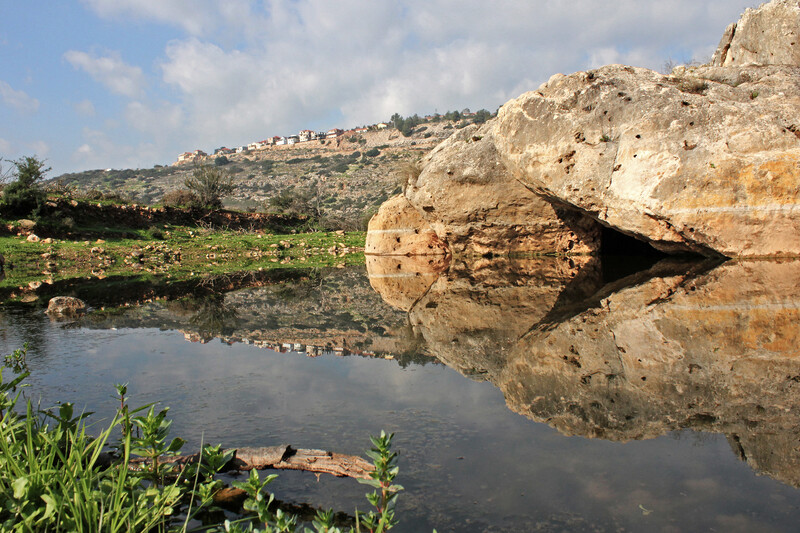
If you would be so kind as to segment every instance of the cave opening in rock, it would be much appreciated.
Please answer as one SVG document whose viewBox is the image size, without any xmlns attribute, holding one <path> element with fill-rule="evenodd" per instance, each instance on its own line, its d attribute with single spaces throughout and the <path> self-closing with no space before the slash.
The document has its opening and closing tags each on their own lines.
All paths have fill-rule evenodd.
<svg viewBox="0 0 800 533">
<path fill-rule="evenodd" d="M 617 280 L 640 271 L 646 270 L 669 255 L 652 247 L 649 243 L 637 239 L 612 228 L 603 226 L 601 233 L 601 255 L 602 275 L 605 282 L 609 282 Z"/>
</svg>

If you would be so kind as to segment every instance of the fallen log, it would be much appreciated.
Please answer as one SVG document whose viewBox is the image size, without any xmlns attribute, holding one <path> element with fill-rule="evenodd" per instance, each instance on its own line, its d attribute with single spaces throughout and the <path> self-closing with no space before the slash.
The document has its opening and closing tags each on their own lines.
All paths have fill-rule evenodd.
<svg viewBox="0 0 800 533">
<path fill-rule="evenodd" d="M 325 473 L 340 477 L 347 477 L 367 479 L 374 466 L 361 457 L 314 449 L 296 449 L 289 445 L 280 445 L 269 447 L 249 447 L 236 449 L 232 459 L 223 467 L 222 472 L 273 469 L 283 469 L 307 471 L 318 474 Z M 180 471 L 188 464 L 197 463 L 200 459 L 200 452 L 190 455 L 159 458 L 158 463 Z M 147 458 L 134 458 L 129 461 L 129 468 L 136 470 L 140 470 L 151 462 Z M 103 454 L 97 463 L 111 465 L 115 458 L 110 454 Z"/>
</svg>

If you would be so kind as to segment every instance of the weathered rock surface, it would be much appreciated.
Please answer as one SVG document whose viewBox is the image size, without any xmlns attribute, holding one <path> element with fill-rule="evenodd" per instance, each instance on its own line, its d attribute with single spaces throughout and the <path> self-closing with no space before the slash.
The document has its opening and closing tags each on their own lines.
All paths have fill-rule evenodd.
<svg viewBox="0 0 800 533">
<path fill-rule="evenodd" d="M 747 9 L 739 21 L 728 26 L 712 59 L 712 66 L 739 66 L 751 63 L 766 65 L 787 65 L 800 66 L 800 3 L 796 0 L 776 0 L 763 5 L 757 9 Z"/>
<path fill-rule="evenodd" d="M 557 74 L 541 87 L 503 105 L 497 118 L 481 127 L 466 128 L 439 145 L 425 160 L 420 176 L 408 183 L 404 194 L 410 206 L 455 254 L 522 251 L 590 254 L 600 247 L 596 222 L 667 252 L 693 251 L 708 255 L 743 256 L 800 256 L 800 1 L 774 0 L 756 10 L 748 10 L 738 24 L 729 27 L 711 66 L 676 69 L 666 76 L 647 69 L 613 65 L 565 76 Z"/>
<path fill-rule="evenodd" d="M 447 255 L 448 251 L 446 246 L 424 219 L 419 211 L 414 208 L 403 195 L 398 195 L 386 201 L 369 222 L 365 248 L 365 254 L 370 255 L 404 256 L 427 255 Z"/>
<path fill-rule="evenodd" d="M 504 105 L 495 124 L 498 148 L 513 175 L 545 197 L 574 206 L 619 231 L 649 242 L 664 251 L 688 250 L 734 256 L 800 255 L 800 140 L 795 133 L 798 128 L 797 110 L 800 106 L 800 69 L 793 67 L 702 67 L 664 76 L 649 70 L 613 65 L 593 71 L 554 77 L 540 88 Z"/>
<path fill-rule="evenodd" d="M 422 174 L 406 185 L 405 196 L 408 201 L 455 254 L 482 254 L 498 250 L 499 242 L 505 252 L 569 253 L 582 254 L 594 252 L 599 248 L 600 229 L 598 224 L 581 213 L 555 205 L 541 198 L 512 177 L 501 161 L 494 142 L 494 129 L 491 125 L 480 127 L 473 125 L 459 131 L 442 143 L 424 158 Z"/>
<path fill-rule="evenodd" d="M 82 314 L 86 311 L 86 304 L 78 298 L 65 296 L 59 296 L 50 299 L 46 312 L 53 317 L 76 317 Z"/>
</svg>

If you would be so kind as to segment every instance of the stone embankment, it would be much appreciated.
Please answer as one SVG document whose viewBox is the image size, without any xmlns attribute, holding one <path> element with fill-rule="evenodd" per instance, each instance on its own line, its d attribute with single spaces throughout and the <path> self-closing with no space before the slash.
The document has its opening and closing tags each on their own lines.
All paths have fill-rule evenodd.
<svg viewBox="0 0 800 533">
<path fill-rule="evenodd" d="M 285 229 L 300 225 L 306 221 L 305 216 L 261 213 L 245 213 L 221 209 L 212 211 L 167 207 L 149 207 L 145 206 L 96 203 L 59 198 L 49 200 L 44 206 L 42 214 L 47 218 L 58 220 L 62 223 L 58 229 L 51 226 L 40 226 L 30 220 L 21 220 L 14 224 L 2 227 L 6 232 L 25 235 L 35 233 L 39 237 L 57 233 L 70 233 L 75 226 L 99 226 L 141 229 L 167 224 L 189 226 L 205 226 L 223 228 L 231 230 L 245 229 L 249 230 L 281 228 Z"/>
<path fill-rule="evenodd" d="M 727 30 L 710 66 L 678 68 L 666 76 L 647 69 L 613 65 L 565 76 L 557 73 L 544 85 L 503 105 L 497 117 L 482 127 L 465 129 L 441 144 L 424 161 L 419 175 L 408 180 L 401 200 L 390 200 L 381 211 L 403 212 L 402 220 L 412 220 L 411 209 L 421 221 L 418 227 L 394 226 L 395 219 L 382 213 L 370 225 L 367 244 L 374 254 L 392 250 L 393 231 L 419 229 L 420 247 L 404 243 L 405 254 L 429 254 L 429 227 L 446 246 L 434 249 L 437 254 L 530 252 L 568 254 L 599 252 L 602 226 L 670 253 L 690 252 L 731 257 L 800 256 L 800 50 L 800 1 L 775 0 L 747 13 Z"/>
</svg>

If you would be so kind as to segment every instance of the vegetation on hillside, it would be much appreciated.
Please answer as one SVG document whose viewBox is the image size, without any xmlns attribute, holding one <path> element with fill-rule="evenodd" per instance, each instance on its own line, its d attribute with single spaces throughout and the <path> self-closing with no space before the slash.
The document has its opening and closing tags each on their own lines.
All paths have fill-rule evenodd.
<svg viewBox="0 0 800 533">
<path fill-rule="evenodd" d="M 11 162 L 14 167 L 10 173 L 14 180 L 3 186 L 0 198 L 0 216 L 16 216 L 20 217 L 38 213 L 46 198 L 46 194 L 41 186 L 46 174 L 51 168 L 45 166 L 45 162 L 34 156 L 27 156 Z"/>
<path fill-rule="evenodd" d="M 393 117 L 390 128 L 343 135 L 335 138 L 226 155 L 209 156 L 203 163 L 229 176 L 235 189 L 221 199 L 226 208 L 246 211 L 303 214 L 314 220 L 320 229 L 363 230 L 364 223 L 383 201 L 401 191 L 398 187 L 404 167 L 415 163 L 428 151 L 458 128 L 487 120 L 492 114 L 484 109 L 473 114 L 465 110 L 427 117 Z M 193 165 L 163 166 L 157 165 L 151 169 L 93 170 L 59 176 L 55 181 L 78 193 L 99 196 L 110 194 L 122 195 L 130 202 L 149 205 L 189 206 L 198 204 L 197 192 L 190 194 L 187 184 L 196 169 Z"/>
<path fill-rule="evenodd" d="M 468 108 L 460 112 L 458 111 L 449 111 L 443 115 L 437 113 L 429 117 L 420 117 L 416 114 L 406 117 L 401 116 L 399 113 L 395 113 L 390 120 L 391 124 L 406 137 L 415 132 L 415 128 L 423 124 L 434 123 L 438 123 L 443 121 L 459 123 L 459 127 L 463 127 L 469 124 L 482 124 L 492 117 L 492 113 L 485 109 L 482 109 L 472 114 Z M 425 130 L 423 129 L 418 130 L 419 133 Z"/>
</svg>

